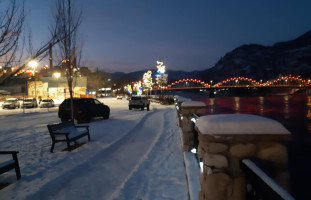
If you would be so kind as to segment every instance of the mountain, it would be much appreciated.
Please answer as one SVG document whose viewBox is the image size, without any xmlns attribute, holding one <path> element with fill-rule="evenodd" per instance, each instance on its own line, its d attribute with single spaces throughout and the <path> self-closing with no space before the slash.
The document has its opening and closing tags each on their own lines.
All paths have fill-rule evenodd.
<svg viewBox="0 0 311 200">
<path fill-rule="evenodd" d="M 311 31 L 308 32 L 297 38 L 290 41 L 277 43 L 271 46 L 264 46 L 255 44 L 243 45 L 226 54 L 226 55 L 217 62 L 215 66 L 202 72 L 202 74 L 205 78 L 218 80 L 218 81 L 235 76 L 245 76 L 259 80 L 260 79 L 268 80 L 276 78 L 283 75 L 299 75 L 302 77 L 310 77 L 311 73 Z"/>
<path fill-rule="evenodd" d="M 243 45 L 226 54 L 216 63 L 214 67 L 201 71 L 188 72 L 167 70 L 169 82 L 185 78 L 196 78 L 204 81 L 208 81 L 212 80 L 219 81 L 236 76 L 244 76 L 258 80 L 260 79 L 269 80 L 285 75 L 299 75 L 302 77 L 311 77 L 311 30 L 295 39 L 290 41 L 282 42 L 277 43 L 271 46 L 265 46 L 257 44 L 253 44 Z M 117 73 L 111 74 L 114 80 L 125 80 L 124 82 L 141 80 L 145 71 L 137 71 L 128 74 L 122 73 Z M 156 69 L 153 70 L 153 76 L 156 72 Z"/>
</svg>

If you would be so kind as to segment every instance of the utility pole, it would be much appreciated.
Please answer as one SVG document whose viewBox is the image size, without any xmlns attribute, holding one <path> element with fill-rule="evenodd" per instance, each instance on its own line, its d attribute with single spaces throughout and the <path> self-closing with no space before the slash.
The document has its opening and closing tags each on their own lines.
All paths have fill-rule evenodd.
<svg viewBox="0 0 311 200">
<path fill-rule="evenodd" d="M 49 56 L 50 70 L 53 70 L 53 61 L 52 48 L 53 44 L 51 42 L 49 45 Z"/>
</svg>

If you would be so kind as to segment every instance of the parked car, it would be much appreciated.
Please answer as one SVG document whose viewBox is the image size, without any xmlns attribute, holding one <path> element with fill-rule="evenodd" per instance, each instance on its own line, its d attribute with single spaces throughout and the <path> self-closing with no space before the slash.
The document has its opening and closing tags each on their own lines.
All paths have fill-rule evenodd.
<svg viewBox="0 0 311 200">
<path fill-rule="evenodd" d="M 7 99 L 6 99 L 4 103 L 2 105 L 2 109 L 9 108 L 13 109 L 18 108 L 20 108 L 20 103 L 17 98 L 9 98 Z"/>
<path fill-rule="evenodd" d="M 40 108 L 54 107 L 55 106 L 54 103 L 53 99 L 43 99 L 40 103 Z"/>
<path fill-rule="evenodd" d="M 28 98 L 24 99 L 24 100 L 22 104 L 22 108 L 33 108 L 38 107 L 38 104 L 36 98 Z"/>
<path fill-rule="evenodd" d="M 132 108 L 141 108 L 139 109 L 144 110 L 145 106 L 147 108 L 147 112 L 148 110 L 149 112 L 150 102 L 147 98 L 146 96 L 132 96 L 130 100 L 129 101 L 129 110 L 132 110 Z"/>
<path fill-rule="evenodd" d="M 103 119 L 109 119 L 110 112 L 110 108 L 99 101 L 99 100 L 91 98 L 73 98 L 73 103 L 74 119 L 76 119 L 78 123 L 90 122 L 91 118 L 96 117 L 103 117 Z M 66 99 L 60 104 L 59 108 L 58 115 L 62 122 L 71 120 L 71 101 L 69 97 L 68 99 Z"/>
<path fill-rule="evenodd" d="M 117 95 L 116 98 L 117 100 L 120 99 L 122 100 L 123 99 L 123 95 Z"/>
</svg>

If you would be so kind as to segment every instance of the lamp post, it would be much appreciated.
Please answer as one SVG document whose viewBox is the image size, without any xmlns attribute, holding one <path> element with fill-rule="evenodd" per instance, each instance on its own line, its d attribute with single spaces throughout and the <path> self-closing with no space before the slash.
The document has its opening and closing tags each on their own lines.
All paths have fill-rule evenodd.
<svg viewBox="0 0 311 200">
<path fill-rule="evenodd" d="M 36 91 L 36 81 L 35 74 L 36 68 L 38 65 L 37 61 L 33 60 L 28 63 L 28 64 L 32 69 L 33 67 L 33 73 L 35 85 L 35 99 L 37 97 L 36 94 L 37 96 Z"/>
<path fill-rule="evenodd" d="M 59 81 L 58 81 L 61 75 L 61 73 L 57 72 L 56 71 L 53 75 L 57 80 L 57 100 L 58 98 L 58 87 Z"/>
</svg>

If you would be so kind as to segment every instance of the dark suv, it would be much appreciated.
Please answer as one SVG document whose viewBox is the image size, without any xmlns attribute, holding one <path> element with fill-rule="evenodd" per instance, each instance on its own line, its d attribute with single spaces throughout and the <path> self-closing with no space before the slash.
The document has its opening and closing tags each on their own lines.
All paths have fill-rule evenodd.
<svg viewBox="0 0 311 200">
<path fill-rule="evenodd" d="M 90 122 L 91 118 L 96 117 L 103 117 L 104 119 L 108 119 L 109 117 L 110 112 L 110 108 L 99 101 L 99 100 L 91 98 L 73 98 L 74 119 L 76 119 L 78 123 L 86 123 Z M 71 101 L 69 97 L 68 99 L 66 99 L 60 104 L 59 108 L 58 115 L 62 122 L 70 120 L 71 112 Z"/>
</svg>

